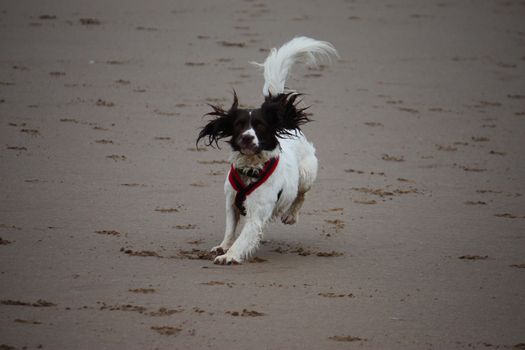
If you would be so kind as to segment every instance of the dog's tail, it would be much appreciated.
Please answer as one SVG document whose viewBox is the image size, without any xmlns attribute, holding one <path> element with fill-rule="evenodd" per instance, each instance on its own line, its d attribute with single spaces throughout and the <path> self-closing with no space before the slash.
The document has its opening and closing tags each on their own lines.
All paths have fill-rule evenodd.
<svg viewBox="0 0 525 350">
<path fill-rule="evenodd" d="M 252 62 L 255 65 L 264 69 L 264 73 L 265 83 L 263 89 L 263 96 L 277 95 L 284 92 L 286 79 L 289 72 L 294 63 L 300 63 L 315 67 L 320 60 L 329 60 L 334 57 L 339 57 L 337 52 L 331 43 L 302 36 L 303 37 L 297 37 L 286 43 L 278 49 L 273 48 L 263 64 Z"/>
</svg>

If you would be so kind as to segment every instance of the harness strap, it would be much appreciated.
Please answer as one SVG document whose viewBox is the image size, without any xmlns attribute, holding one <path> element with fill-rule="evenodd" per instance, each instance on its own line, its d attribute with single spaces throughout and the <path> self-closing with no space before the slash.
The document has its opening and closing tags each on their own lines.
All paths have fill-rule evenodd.
<svg viewBox="0 0 525 350">
<path fill-rule="evenodd" d="M 279 157 L 275 157 L 270 159 L 265 163 L 263 168 L 259 175 L 257 180 L 247 185 L 244 184 L 237 169 L 236 169 L 232 163 L 228 178 L 231 185 L 237 192 L 235 199 L 235 205 L 243 216 L 246 215 L 246 210 L 244 206 L 244 202 L 248 196 L 265 182 L 266 182 L 275 170 L 279 162 Z"/>
</svg>

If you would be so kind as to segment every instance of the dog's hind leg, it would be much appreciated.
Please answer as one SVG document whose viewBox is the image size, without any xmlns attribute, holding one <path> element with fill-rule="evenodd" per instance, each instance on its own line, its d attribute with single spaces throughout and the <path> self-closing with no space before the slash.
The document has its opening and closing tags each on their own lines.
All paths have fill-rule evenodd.
<svg viewBox="0 0 525 350">
<path fill-rule="evenodd" d="M 296 223 L 298 219 L 298 215 L 301 208 L 304 202 L 306 194 L 311 188 L 315 180 L 317 175 L 317 171 L 318 163 L 317 158 L 313 154 L 308 156 L 300 162 L 299 175 L 299 185 L 298 192 L 297 196 L 294 201 L 291 205 L 289 209 L 285 212 L 281 219 L 283 223 L 291 225 Z"/>
<path fill-rule="evenodd" d="M 299 192 L 297 196 L 292 204 L 289 209 L 285 212 L 281 218 L 282 222 L 285 224 L 292 225 L 296 223 L 298 219 L 298 214 L 304 202 L 305 198 L 306 192 Z"/>
<path fill-rule="evenodd" d="M 238 210 L 234 207 L 232 197 L 227 195 L 226 204 L 226 217 L 225 234 L 223 240 L 220 245 L 213 247 L 211 250 L 212 253 L 216 253 L 217 255 L 221 255 L 227 252 L 235 240 L 235 233 L 239 219 L 239 214 Z"/>
</svg>

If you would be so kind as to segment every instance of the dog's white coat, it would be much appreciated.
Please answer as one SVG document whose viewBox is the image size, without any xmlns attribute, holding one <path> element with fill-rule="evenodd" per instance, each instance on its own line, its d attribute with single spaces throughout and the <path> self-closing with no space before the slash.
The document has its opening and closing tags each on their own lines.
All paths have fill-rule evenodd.
<svg viewBox="0 0 525 350">
<path fill-rule="evenodd" d="M 244 155 L 239 152 L 232 152 L 231 161 L 236 168 L 248 168 L 261 169 L 266 161 L 273 157 L 279 156 L 280 160 L 276 169 L 266 182 L 249 195 L 244 203 L 246 210 L 245 222 L 236 240 L 235 233 L 239 222 L 240 216 L 234 204 L 236 192 L 229 182 L 227 177 L 224 188 L 226 196 L 226 220 L 225 235 L 221 244 L 213 248 L 213 252 L 226 252 L 215 258 L 215 262 L 220 264 L 239 263 L 248 258 L 255 252 L 262 238 L 264 227 L 274 219 L 279 218 L 286 224 L 294 224 L 297 220 L 298 213 L 304 201 L 306 192 L 310 190 L 317 176 L 318 163 L 315 153 L 315 149 L 302 133 L 298 132 L 296 137 L 285 138 L 280 140 L 280 146 L 272 151 L 266 151 L 253 155 Z M 286 78 L 292 65 L 297 62 L 312 64 L 316 64 L 316 58 L 323 57 L 328 58 L 337 56 L 337 52 L 330 43 L 303 37 L 298 37 L 283 45 L 279 50 L 273 49 L 263 65 L 258 65 L 264 67 L 265 84 L 263 90 L 264 95 L 283 93 Z M 242 175 L 243 181 L 247 184 L 254 179 Z"/>
</svg>

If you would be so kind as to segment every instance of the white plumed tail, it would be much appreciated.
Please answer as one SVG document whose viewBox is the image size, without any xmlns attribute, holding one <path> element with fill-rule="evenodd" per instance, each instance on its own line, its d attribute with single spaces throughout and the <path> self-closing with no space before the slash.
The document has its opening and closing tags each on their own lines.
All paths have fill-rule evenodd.
<svg viewBox="0 0 525 350">
<path fill-rule="evenodd" d="M 280 93 L 284 93 L 286 79 L 289 72 L 294 63 L 300 63 L 315 67 L 320 60 L 325 60 L 330 61 L 331 58 L 338 57 L 338 53 L 331 43 L 302 36 L 303 37 L 297 37 L 286 43 L 278 49 L 273 48 L 263 64 L 253 62 L 256 66 L 264 68 L 264 73 L 265 83 L 263 89 L 263 96 L 276 95 Z"/>
</svg>

